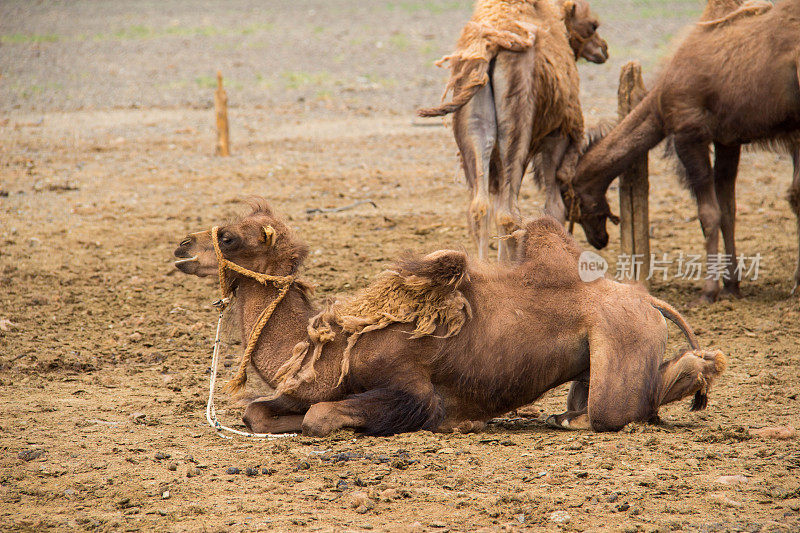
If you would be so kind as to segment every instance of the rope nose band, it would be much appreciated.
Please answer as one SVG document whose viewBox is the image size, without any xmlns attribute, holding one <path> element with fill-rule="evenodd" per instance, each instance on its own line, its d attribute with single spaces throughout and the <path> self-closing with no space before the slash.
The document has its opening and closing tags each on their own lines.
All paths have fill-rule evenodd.
<svg viewBox="0 0 800 533">
<path fill-rule="evenodd" d="M 285 276 L 277 276 L 256 272 L 245 268 L 223 257 L 219 244 L 219 226 L 214 226 L 211 231 L 211 238 L 218 264 L 219 283 L 223 301 L 229 297 L 232 291 L 231 285 L 228 281 L 228 270 L 233 271 L 241 275 L 252 279 L 266 286 L 271 284 L 279 291 L 277 296 L 261 313 L 248 339 L 245 351 L 236 374 L 226 386 L 230 392 L 234 392 L 243 387 L 246 380 L 246 369 L 251 360 L 262 331 L 274 312 L 277 306 L 287 294 L 290 288 L 295 281 L 295 276 L 291 275 Z"/>
</svg>

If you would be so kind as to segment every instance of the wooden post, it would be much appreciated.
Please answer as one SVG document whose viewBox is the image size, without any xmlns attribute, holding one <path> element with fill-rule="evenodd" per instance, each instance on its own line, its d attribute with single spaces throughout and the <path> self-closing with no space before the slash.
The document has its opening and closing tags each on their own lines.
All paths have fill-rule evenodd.
<svg viewBox="0 0 800 533">
<path fill-rule="evenodd" d="M 636 160 L 619 178 L 621 254 L 630 256 L 637 266 L 634 272 L 634 278 L 647 285 L 650 267 L 649 224 L 649 207 L 648 203 L 649 185 L 648 156 L 644 155 L 641 159 Z M 644 98 L 647 92 L 642 77 L 640 64 L 633 60 L 622 67 L 618 93 L 618 113 L 621 121 Z"/>
<path fill-rule="evenodd" d="M 217 80 L 218 84 L 214 96 L 217 132 L 218 137 L 216 149 L 216 153 L 221 156 L 230 156 L 229 134 L 229 130 L 227 112 L 227 95 L 223 87 L 223 80 L 220 70 L 217 73 Z"/>
</svg>

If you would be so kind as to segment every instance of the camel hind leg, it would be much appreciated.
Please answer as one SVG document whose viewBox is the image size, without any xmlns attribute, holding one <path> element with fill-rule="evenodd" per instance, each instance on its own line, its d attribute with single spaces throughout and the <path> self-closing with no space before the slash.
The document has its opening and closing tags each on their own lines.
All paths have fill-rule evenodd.
<svg viewBox="0 0 800 533">
<path fill-rule="evenodd" d="M 535 111 L 532 106 L 535 101 L 533 94 L 533 63 L 535 59 L 535 50 L 532 46 L 529 50 L 521 53 L 501 52 L 496 59 L 492 75 L 492 83 L 497 121 L 497 141 L 499 170 L 497 174 L 497 193 L 494 204 L 494 220 L 498 235 L 501 239 L 498 246 L 498 260 L 509 261 L 516 257 L 516 241 L 512 239 L 502 239 L 518 227 L 517 222 L 519 218 L 518 197 L 525 170 L 529 162 L 530 145 Z"/>
<path fill-rule="evenodd" d="M 479 259 L 487 259 L 489 245 L 488 222 L 492 213 L 489 198 L 490 163 L 497 136 L 497 131 L 492 84 L 488 83 L 479 89 L 468 103 L 454 114 L 453 125 L 455 139 L 460 152 L 465 175 L 471 191 L 471 202 L 468 209 L 468 223 L 477 247 Z"/>
<path fill-rule="evenodd" d="M 794 277 L 795 282 L 792 291 L 793 296 L 797 294 L 800 283 L 800 143 L 794 147 L 792 155 L 793 161 L 793 179 L 789 190 L 788 199 L 791 207 L 796 217 L 798 237 L 798 259 L 797 266 Z"/>
<path fill-rule="evenodd" d="M 715 190 L 721 213 L 720 226 L 726 255 L 722 259 L 725 263 L 725 271 L 721 273 L 723 280 L 722 294 L 729 295 L 735 298 L 740 298 L 740 273 L 736 271 L 735 224 L 736 210 L 735 187 L 741 150 L 741 145 L 727 146 L 715 142 L 714 182 Z"/>
</svg>

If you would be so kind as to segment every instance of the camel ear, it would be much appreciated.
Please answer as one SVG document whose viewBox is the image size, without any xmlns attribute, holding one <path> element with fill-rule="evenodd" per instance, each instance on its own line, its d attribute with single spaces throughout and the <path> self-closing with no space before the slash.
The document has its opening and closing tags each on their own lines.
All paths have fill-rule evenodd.
<svg viewBox="0 0 800 533">
<path fill-rule="evenodd" d="M 563 5 L 564 20 L 574 18 L 577 7 L 576 3 L 572 0 L 567 0 Z"/>
<path fill-rule="evenodd" d="M 275 237 L 276 232 L 272 226 L 268 225 L 263 227 L 262 228 L 264 240 L 267 247 L 270 247 L 274 245 Z"/>
</svg>

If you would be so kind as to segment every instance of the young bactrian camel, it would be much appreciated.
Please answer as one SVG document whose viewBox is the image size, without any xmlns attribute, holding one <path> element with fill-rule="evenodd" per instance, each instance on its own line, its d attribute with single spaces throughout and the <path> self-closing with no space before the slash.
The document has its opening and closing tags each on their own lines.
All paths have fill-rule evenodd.
<svg viewBox="0 0 800 533">
<path fill-rule="evenodd" d="M 486 258 L 489 246 L 489 223 L 493 218 L 499 237 L 510 234 L 519 216 L 517 200 L 524 173 L 534 155 L 540 154 L 536 176 L 546 190 L 545 212 L 563 221 L 565 217 L 564 208 L 555 179 L 557 169 L 568 146 L 582 142 L 584 124 L 579 98 L 579 77 L 575 62 L 580 56 L 596 63 L 604 63 L 608 56 L 606 43 L 597 33 L 598 22 L 585 0 L 478 0 L 471 20 L 462 31 L 455 54 L 445 57 L 439 64 L 450 61 L 451 75 L 445 94 L 453 89 L 453 100 L 438 107 L 418 110 L 421 116 L 439 116 L 454 112 L 453 129 L 472 198 L 468 211 L 469 224 L 481 259 Z M 500 259 L 512 258 L 514 241 L 501 239 L 497 247 Z"/>
<path fill-rule="evenodd" d="M 631 162 L 645 153 L 667 136 L 673 136 L 676 153 L 685 171 L 688 185 L 697 202 L 698 214 L 706 240 L 707 261 L 719 266 L 718 272 L 725 272 L 723 291 L 736 296 L 740 295 L 734 234 L 735 214 L 735 183 L 742 144 L 750 143 L 785 147 L 793 151 L 794 176 L 789 195 L 790 204 L 798 219 L 798 231 L 800 235 L 800 32 L 800 0 L 787 0 L 773 6 L 764 2 L 741 3 L 734 0 L 713 0 L 700 23 L 693 29 L 668 63 L 651 91 L 637 107 L 603 139 L 590 148 L 580 160 L 572 180 L 573 191 L 564 190 L 565 201 L 569 203 L 574 192 L 579 220 L 590 243 L 600 249 L 607 244 L 606 220 L 611 214 L 605 195 L 609 185 Z M 708 276 L 702 292 L 702 301 L 715 301 L 720 291 L 716 276 Z M 717 255 L 720 230 L 724 241 L 725 255 Z M 800 281 L 800 260 L 795 275 L 795 291 Z M 710 164 L 709 147 L 714 143 L 714 166 Z"/>
<path fill-rule="evenodd" d="M 295 278 L 308 250 L 263 201 L 255 204 L 252 213 L 231 224 L 189 235 L 175 251 L 177 268 L 190 275 L 211 276 L 219 273 L 226 294 L 234 294 L 248 346 L 236 377 L 229 383 L 247 405 L 243 420 L 252 431 L 267 433 L 303 430 L 305 434 L 324 435 L 343 427 L 353 427 L 378 436 L 421 429 L 443 431 L 480 429 L 488 419 L 529 403 L 557 385 L 575 380 L 566 412 L 552 421 L 565 427 L 617 430 L 630 422 L 653 420 L 662 404 L 695 394 L 693 409 L 705 408 L 707 391 L 726 364 L 721 351 L 700 351 L 689 327 L 674 309 L 637 288 L 603 279 L 584 284 L 578 275 L 578 245 L 552 217 L 536 220 L 514 234 L 520 253 L 514 265 L 473 264 L 462 252 L 445 250 L 402 259 L 353 299 L 336 302 L 320 312 L 310 302 L 308 285 Z M 682 328 L 694 348 L 662 364 L 666 341 L 666 324 L 659 310 Z M 255 372 L 275 390 L 265 397 L 241 392 L 248 373 Z"/>
</svg>

